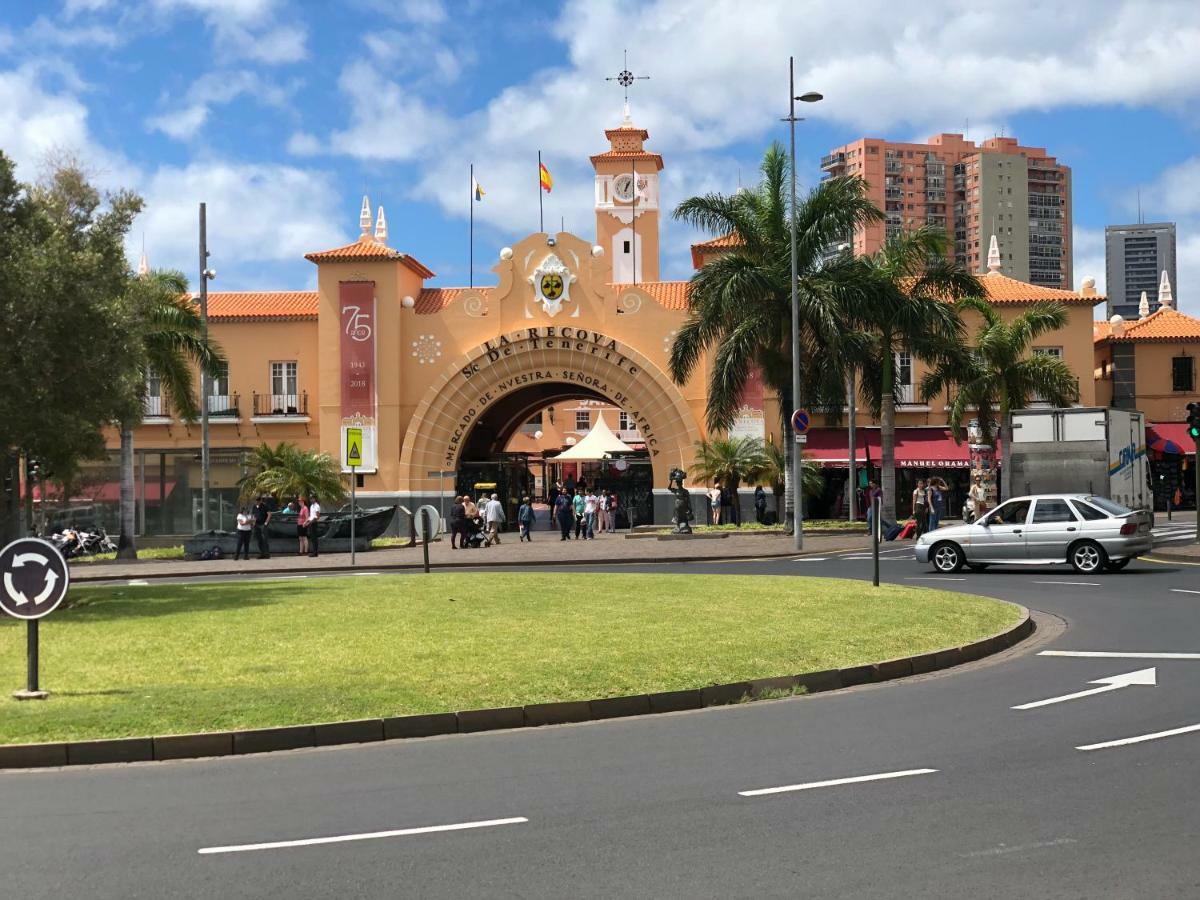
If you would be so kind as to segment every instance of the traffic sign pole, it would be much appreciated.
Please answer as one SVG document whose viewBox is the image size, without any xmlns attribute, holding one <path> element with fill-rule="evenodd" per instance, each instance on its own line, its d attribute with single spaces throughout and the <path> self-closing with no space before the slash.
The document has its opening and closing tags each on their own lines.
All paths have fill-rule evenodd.
<svg viewBox="0 0 1200 900">
<path fill-rule="evenodd" d="M 350 469 L 351 479 L 351 487 L 350 560 L 352 566 L 356 565 L 356 502 L 357 468 L 362 464 L 363 448 L 363 429 L 359 427 L 347 427 L 346 431 L 345 446 L 345 465 Z"/>
<path fill-rule="evenodd" d="M 47 694 L 39 690 L 39 620 L 32 619 L 27 621 L 27 686 L 25 694 L 30 698 L 40 695 L 43 699 Z"/>
<path fill-rule="evenodd" d="M 70 572 L 59 550 L 47 541 L 35 538 L 15 540 L 0 550 L 0 610 L 15 618 L 27 620 L 27 670 L 26 689 L 14 692 L 13 696 L 18 700 L 44 699 L 49 695 L 39 686 L 39 620 L 55 610 L 65 598 L 70 580 Z"/>
<path fill-rule="evenodd" d="M 350 525 L 351 555 L 351 564 L 353 567 L 356 563 L 356 546 L 355 542 L 356 532 L 356 466 L 351 466 L 351 521 Z"/>
</svg>

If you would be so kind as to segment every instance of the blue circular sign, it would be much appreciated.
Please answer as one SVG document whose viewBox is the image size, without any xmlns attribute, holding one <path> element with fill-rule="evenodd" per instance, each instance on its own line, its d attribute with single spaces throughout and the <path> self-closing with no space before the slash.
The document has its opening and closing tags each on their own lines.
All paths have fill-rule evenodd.
<svg viewBox="0 0 1200 900">
<path fill-rule="evenodd" d="M 791 419 L 792 427 L 796 434 L 803 434 L 807 432 L 810 424 L 810 415 L 808 411 L 803 409 L 798 409 L 793 412 Z"/>
</svg>

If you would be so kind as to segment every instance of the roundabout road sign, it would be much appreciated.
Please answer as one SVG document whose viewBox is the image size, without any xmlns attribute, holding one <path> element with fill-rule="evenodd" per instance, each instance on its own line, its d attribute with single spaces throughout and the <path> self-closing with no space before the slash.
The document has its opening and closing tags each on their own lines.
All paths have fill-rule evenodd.
<svg viewBox="0 0 1200 900">
<path fill-rule="evenodd" d="M 0 609 L 14 618 L 29 620 L 40 619 L 55 610 L 66 596 L 70 580 L 69 568 L 58 549 L 48 542 L 40 539 L 27 538 L 15 540 L 0 550 Z"/>
<path fill-rule="evenodd" d="M 792 413 L 791 422 L 794 431 L 797 435 L 801 435 L 807 432 L 810 422 L 810 415 L 808 411 L 804 409 L 797 409 Z"/>
</svg>

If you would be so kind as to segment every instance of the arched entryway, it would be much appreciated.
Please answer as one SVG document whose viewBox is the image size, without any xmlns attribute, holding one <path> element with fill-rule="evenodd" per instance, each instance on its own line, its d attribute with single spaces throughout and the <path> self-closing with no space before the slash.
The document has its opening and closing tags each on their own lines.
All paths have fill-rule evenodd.
<svg viewBox="0 0 1200 900">
<path fill-rule="evenodd" d="M 436 493 L 439 483 L 427 473 L 456 468 L 478 422 L 492 412 L 510 422 L 525 403 L 551 396 L 592 397 L 605 400 L 626 411 L 643 434 L 653 470 L 655 487 L 666 488 L 670 468 L 690 466 L 700 433 L 693 416 L 678 389 L 661 370 L 639 352 L 595 331 L 566 327 L 544 326 L 501 335 L 459 358 L 432 382 L 410 420 L 401 451 L 401 477 L 411 493 Z M 529 400 L 510 400 L 518 395 Z"/>
</svg>

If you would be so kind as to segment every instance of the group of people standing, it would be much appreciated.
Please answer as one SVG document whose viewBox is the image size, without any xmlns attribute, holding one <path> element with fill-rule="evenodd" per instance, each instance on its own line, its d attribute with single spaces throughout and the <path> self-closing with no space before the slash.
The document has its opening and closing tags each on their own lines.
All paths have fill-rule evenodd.
<svg viewBox="0 0 1200 900">
<path fill-rule="evenodd" d="M 944 480 L 936 476 L 927 480 L 919 479 L 912 495 L 915 526 L 914 538 L 919 538 L 922 534 L 937 529 L 945 513 L 945 496 L 949 488 Z"/>
<path fill-rule="evenodd" d="M 478 504 L 468 495 L 455 496 L 451 508 L 449 517 L 452 549 L 468 549 L 473 546 L 488 546 L 500 543 L 500 534 L 507 519 L 503 505 L 500 501 L 497 494 L 493 493 L 488 497 L 482 495 Z"/>
<path fill-rule="evenodd" d="M 553 504 L 553 518 L 558 525 L 562 541 L 571 539 L 573 530 L 575 539 L 595 539 L 596 533 L 615 533 L 617 516 L 620 504 L 616 493 L 605 489 L 598 493 L 582 484 L 576 486 L 573 494 L 566 492 L 559 483 L 556 488 Z"/>
<path fill-rule="evenodd" d="M 267 496 L 258 496 L 252 508 L 242 506 L 236 518 L 237 542 L 235 560 L 243 557 L 249 561 L 251 538 L 255 539 L 259 559 L 270 559 L 270 549 L 268 528 L 274 513 Z M 280 512 L 294 514 L 297 519 L 298 555 L 318 557 L 319 530 L 322 514 L 320 503 L 315 495 L 310 498 L 300 494 Z"/>
</svg>

